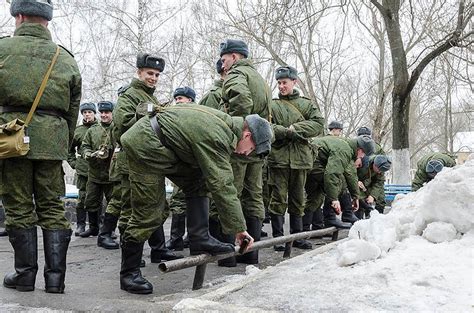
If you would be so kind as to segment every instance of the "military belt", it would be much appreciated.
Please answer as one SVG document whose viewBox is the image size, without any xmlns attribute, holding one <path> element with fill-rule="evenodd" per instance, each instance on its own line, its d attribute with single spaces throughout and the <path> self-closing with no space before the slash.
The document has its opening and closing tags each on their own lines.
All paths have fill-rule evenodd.
<svg viewBox="0 0 474 313">
<path fill-rule="evenodd" d="M 29 113 L 30 109 L 30 108 L 25 107 L 13 106 L 0 106 L 0 113 L 8 113 L 12 112 L 25 113 Z M 37 113 L 54 116 L 63 118 L 62 114 L 59 111 L 50 109 L 37 109 L 36 108 L 35 113 Z"/>
<path fill-rule="evenodd" d="M 162 145 L 168 148 L 169 148 L 166 138 L 163 133 L 157 119 L 156 115 L 152 117 L 151 116 L 150 121 L 151 127 L 154 131 L 159 139 Z"/>
</svg>

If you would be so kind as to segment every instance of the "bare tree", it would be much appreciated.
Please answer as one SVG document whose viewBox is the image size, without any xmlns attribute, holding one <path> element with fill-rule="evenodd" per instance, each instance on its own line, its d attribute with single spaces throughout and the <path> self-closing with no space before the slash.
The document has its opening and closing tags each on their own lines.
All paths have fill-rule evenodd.
<svg viewBox="0 0 474 313">
<path fill-rule="evenodd" d="M 457 15 L 457 22 L 455 28 L 445 37 L 434 44 L 435 48 L 423 55 L 410 76 L 408 72 L 408 66 L 406 52 L 403 41 L 399 16 L 401 0 L 382 0 L 382 2 L 375 0 L 370 1 L 379 11 L 383 17 L 389 42 L 392 60 L 392 68 L 394 80 L 394 87 L 392 91 L 393 144 L 394 166 L 394 175 L 393 179 L 395 183 L 409 184 L 411 180 L 409 172 L 410 165 L 409 142 L 409 125 L 410 95 L 417 82 L 426 66 L 433 60 L 440 55 L 453 47 L 463 47 L 465 39 L 469 39 L 473 32 L 463 33 L 472 16 L 472 2 L 466 8 L 464 0 L 460 0 Z"/>
</svg>

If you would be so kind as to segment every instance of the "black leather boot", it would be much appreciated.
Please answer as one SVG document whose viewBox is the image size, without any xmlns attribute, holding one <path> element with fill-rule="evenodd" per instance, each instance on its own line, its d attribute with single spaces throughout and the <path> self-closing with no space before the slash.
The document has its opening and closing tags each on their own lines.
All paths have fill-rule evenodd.
<svg viewBox="0 0 474 313">
<path fill-rule="evenodd" d="M 262 221 L 255 217 L 246 217 L 247 232 L 253 237 L 255 242 L 260 241 L 261 237 L 261 231 Z M 259 264 L 259 257 L 258 250 L 255 250 L 242 255 L 238 255 L 236 258 L 238 263 L 251 264 Z"/>
<path fill-rule="evenodd" d="M 119 218 L 109 213 L 105 213 L 104 217 L 104 221 L 97 239 L 97 245 L 106 249 L 119 249 L 119 245 L 112 237 L 112 233 L 115 229 L 117 225 L 118 219 Z"/>
<path fill-rule="evenodd" d="M 303 231 L 310 231 L 311 229 L 312 222 L 313 218 L 313 212 L 309 211 L 307 213 L 306 211 L 304 215 L 302 218 L 303 227 Z"/>
<path fill-rule="evenodd" d="M 284 235 L 284 231 L 283 227 L 284 223 L 284 215 L 278 215 L 270 213 L 272 230 L 272 235 L 274 238 L 279 237 Z M 275 251 L 285 251 L 285 245 L 279 244 L 281 245 L 275 245 L 274 248 Z"/>
<path fill-rule="evenodd" d="M 351 228 L 352 224 L 350 223 L 346 223 L 341 221 L 337 218 L 333 208 L 332 209 L 331 204 L 329 201 L 325 201 L 323 208 L 324 220 L 324 226 L 327 227 L 331 227 L 333 226 L 340 229 L 347 229 Z"/>
<path fill-rule="evenodd" d="M 99 213 L 98 211 L 94 212 L 88 211 L 89 223 L 89 228 L 85 231 L 79 234 L 80 237 L 85 238 L 89 237 L 90 236 L 97 236 L 99 233 Z"/>
<path fill-rule="evenodd" d="M 6 274 L 4 278 L 3 285 L 8 288 L 16 289 L 19 291 L 33 291 L 35 288 L 35 283 L 38 267 L 37 260 L 38 256 L 37 249 L 37 232 L 36 227 L 26 229 L 9 229 L 8 233 L 9 235 L 9 240 L 14 250 L 14 262 L 15 272 L 13 273 Z"/>
<path fill-rule="evenodd" d="M 79 236 L 80 234 L 81 233 L 85 231 L 86 222 L 86 218 L 87 214 L 84 208 L 77 207 L 76 210 L 76 229 L 74 234 L 75 236 Z"/>
<path fill-rule="evenodd" d="M 290 234 L 303 232 L 302 231 L 303 227 L 302 218 L 301 216 L 293 215 L 295 214 L 290 214 Z M 309 241 L 302 239 L 298 239 L 300 240 L 294 240 L 293 243 L 293 247 L 299 248 L 302 249 L 312 249 L 312 245 Z"/>
<path fill-rule="evenodd" d="M 128 292 L 136 294 L 149 294 L 153 292 L 153 285 L 141 275 L 140 264 L 142 257 L 144 242 L 140 243 L 129 241 L 123 241 L 121 244 L 122 256 L 120 276 L 120 288 Z"/>
<path fill-rule="evenodd" d="M 72 232 L 70 229 L 54 230 L 49 230 L 43 229 L 43 238 L 45 258 L 44 275 L 46 293 L 64 293 L 65 283 L 64 285 L 66 269 L 66 256 Z"/>
<path fill-rule="evenodd" d="M 8 236 L 8 232 L 4 229 L 0 229 L 0 237 L 4 237 Z"/>
<path fill-rule="evenodd" d="M 342 210 L 342 218 L 341 218 L 343 222 L 354 224 L 355 222 L 359 220 L 352 210 L 352 201 L 351 197 L 349 193 L 344 193 L 341 197 L 340 201 Z"/>
<path fill-rule="evenodd" d="M 212 237 L 209 233 L 209 220 L 208 216 L 209 204 L 209 199 L 206 197 L 186 197 L 187 211 L 187 215 L 188 221 L 187 225 L 189 238 L 190 254 L 193 255 L 207 253 L 212 255 L 223 254 L 235 251 L 234 245 L 229 243 L 223 243 Z"/>
<path fill-rule="evenodd" d="M 236 241 L 235 240 L 234 236 L 230 235 L 224 235 L 222 232 L 220 224 L 218 219 L 216 218 L 211 217 L 210 219 L 209 217 L 209 232 L 211 236 L 222 242 L 230 243 L 234 243 Z M 236 267 L 237 263 L 235 257 L 230 257 L 225 259 L 219 260 L 217 262 L 218 266 L 223 267 Z"/>
<path fill-rule="evenodd" d="M 170 234 L 170 239 L 166 243 L 166 248 L 171 249 L 169 250 L 183 251 L 184 247 L 183 237 L 185 233 L 186 214 L 185 213 L 181 214 L 173 214 L 172 216 Z"/>
<path fill-rule="evenodd" d="M 163 226 L 160 226 L 154 231 L 148 240 L 148 242 L 151 248 L 150 256 L 151 260 L 151 263 L 159 263 L 163 260 L 167 261 L 172 260 L 183 258 L 183 256 L 175 254 L 173 251 L 166 248 L 165 243 L 165 238 Z"/>
</svg>

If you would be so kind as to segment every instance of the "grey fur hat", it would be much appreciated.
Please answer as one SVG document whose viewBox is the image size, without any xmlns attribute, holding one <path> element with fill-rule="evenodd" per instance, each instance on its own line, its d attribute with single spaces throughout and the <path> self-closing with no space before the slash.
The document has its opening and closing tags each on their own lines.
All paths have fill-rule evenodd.
<svg viewBox="0 0 474 313">
<path fill-rule="evenodd" d="M 52 0 L 11 0 L 10 11 L 11 15 L 15 17 L 20 14 L 31 16 L 38 16 L 43 18 L 51 22 L 53 15 L 53 7 Z"/>
<path fill-rule="evenodd" d="M 247 58 L 249 54 L 249 49 L 247 45 L 244 41 L 240 40 L 231 39 L 227 39 L 227 40 L 221 43 L 220 46 L 220 54 L 221 58 L 224 54 L 233 53 L 238 53 L 242 54 L 245 58 Z"/>
<path fill-rule="evenodd" d="M 358 136 L 356 139 L 358 148 L 360 148 L 364 151 L 366 155 L 370 156 L 371 155 L 375 152 L 375 143 L 371 137 L 366 135 L 361 135 L 363 136 Z"/>
<path fill-rule="evenodd" d="M 96 109 L 96 105 L 94 103 L 88 102 L 86 103 L 82 103 L 80 106 L 80 112 L 82 115 L 83 111 L 87 110 L 94 111 L 92 112 L 97 113 Z"/>
<path fill-rule="evenodd" d="M 261 117 L 257 114 L 246 115 L 245 120 L 247 123 L 249 129 L 252 134 L 252 138 L 255 142 L 256 146 L 255 150 L 257 155 L 264 156 L 270 153 L 273 134 L 272 129 L 270 123 L 265 119 Z"/>
<path fill-rule="evenodd" d="M 357 136 L 364 135 L 372 136 L 372 130 L 368 127 L 363 126 L 365 127 L 360 127 L 357 131 Z"/>
<path fill-rule="evenodd" d="M 278 68 L 277 67 L 275 74 L 275 78 L 276 80 L 281 79 L 288 78 L 293 80 L 297 80 L 298 77 L 296 76 L 298 75 L 297 71 L 294 67 L 288 66 L 283 66 Z"/>
<path fill-rule="evenodd" d="M 330 130 L 335 129 L 341 129 L 342 131 L 343 127 L 343 123 L 338 121 L 331 121 L 328 126 L 329 131 Z"/>
<path fill-rule="evenodd" d="M 385 155 L 376 155 L 374 159 L 374 163 L 381 172 L 385 172 L 389 171 L 391 167 L 392 161 L 390 157 Z"/>
<path fill-rule="evenodd" d="M 442 162 L 440 160 L 434 159 L 428 162 L 425 169 L 426 173 L 437 173 L 441 172 L 444 166 Z"/>
<path fill-rule="evenodd" d="M 156 69 L 161 72 L 163 72 L 165 68 L 165 60 L 162 58 L 156 57 L 145 53 L 141 53 L 137 55 L 137 59 L 136 64 L 137 68 L 151 68 Z"/>
<path fill-rule="evenodd" d="M 178 96 L 184 96 L 190 99 L 194 102 L 196 97 L 196 92 L 191 88 L 186 86 L 184 87 L 180 87 L 176 88 L 173 94 L 173 98 L 175 98 Z"/>
<path fill-rule="evenodd" d="M 98 109 L 99 112 L 107 111 L 112 112 L 114 108 L 114 103 L 113 103 L 110 101 L 101 101 L 97 103 Z"/>
</svg>

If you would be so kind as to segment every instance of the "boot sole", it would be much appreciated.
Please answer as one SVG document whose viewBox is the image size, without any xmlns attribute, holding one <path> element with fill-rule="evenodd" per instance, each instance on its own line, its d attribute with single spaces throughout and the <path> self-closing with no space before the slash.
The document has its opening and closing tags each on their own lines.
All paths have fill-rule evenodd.
<svg viewBox="0 0 474 313">
<path fill-rule="evenodd" d="M 64 289 L 63 288 L 55 287 L 49 287 L 45 289 L 46 294 L 47 293 L 62 294 L 64 293 Z"/>
<path fill-rule="evenodd" d="M 153 293 L 153 290 L 131 290 L 126 288 L 122 286 L 121 285 L 121 290 L 123 290 L 130 293 L 137 294 L 149 294 Z"/>
<path fill-rule="evenodd" d="M 7 288 L 14 289 L 15 289 L 21 292 L 25 292 L 34 291 L 35 287 L 33 286 L 24 286 L 10 285 L 3 283 L 3 286 Z"/>
<path fill-rule="evenodd" d="M 110 247 L 102 245 L 97 244 L 99 245 L 98 246 L 108 250 L 115 250 L 121 248 L 118 246 Z"/>
</svg>

